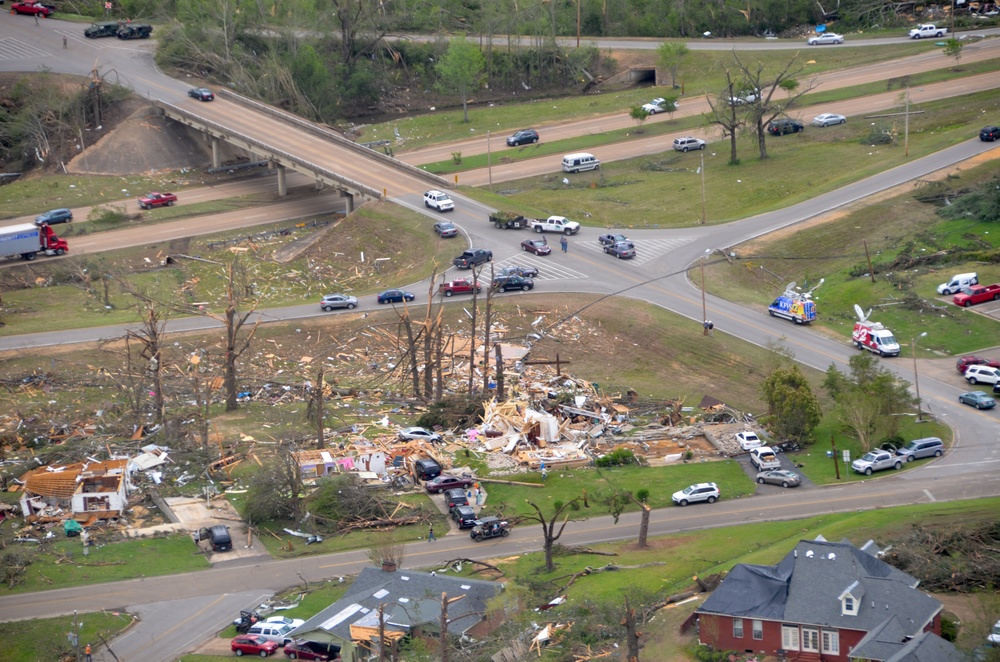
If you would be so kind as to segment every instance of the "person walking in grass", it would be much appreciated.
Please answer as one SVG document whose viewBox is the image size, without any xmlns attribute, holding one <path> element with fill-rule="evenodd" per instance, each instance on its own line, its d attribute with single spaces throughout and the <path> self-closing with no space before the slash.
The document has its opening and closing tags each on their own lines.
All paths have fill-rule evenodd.
<svg viewBox="0 0 1000 662">
<path fill-rule="evenodd" d="M 436 537 L 434 533 L 433 525 L 431 525 L 429 529 L 428 540 L 428 542 L 431 542 L 436 541 Z"/>
</svg>

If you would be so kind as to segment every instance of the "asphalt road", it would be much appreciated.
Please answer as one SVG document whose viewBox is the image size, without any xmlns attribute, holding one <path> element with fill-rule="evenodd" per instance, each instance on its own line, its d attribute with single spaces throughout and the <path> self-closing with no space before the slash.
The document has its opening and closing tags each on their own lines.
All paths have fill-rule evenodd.
<svg viewBox="0 0 1000 662">
<path fill-rule="evenodd" d="M 144 612 L 144 625 L 113 643 L 120 659 L 171 660 L 205 633 L 219 629 L 243 606 L 253 605 L 265 593 L 306 580 L 318 581 L 353 572 L 368 563 L 363 551 L 311 558 L 218 566 L 202 572 L 0 598 L 0 621 L 125 607 Z M 570 252 L 545 258 L 544 268 L 558 276 L 539 280 L 541 291 L 582 291 L 634 297 L 668 308 L 692 320 L 692 333 L 700 333 L 701 296 L 684 275 L 684 267 L 704 258 L 706 250 L 723 249 L 760 234 L 778 229 L 981 153 L 990 147 L 970 141 L 796 206 L 720 227 L 630 231 L 644 257 L 630 262 L 613 261 L 598 251 L 593 229 L 571 239 Z M 854 484 L 724 501 L 714 505 L 655 511 L 651 531 L 652 535 L 763 520 L 795 518 L 826 513 L 924 502 L 1000 495 L 1000 429 L 995 412 L 980 412 L 958 406 L 954 395 L 965 386 L 956 373 L 950 378 L 942 376 L 921 379 L 921 392 L 934 414 L 956 427 L 956 446 L 941 460 L 912 471 Z M 761 345 L 783 339 L 801 362 L 824 370 L 831 362 L 843 366 L 854 351 L 845 339 L 831 339 L 813 331 L 761 315 L 709 296 L 710 317 L 717 322 L 717 333 L 705 342 L 727 343 L 730 334 Z M 435 544 L 412 544 L 407 547 L 407 564 L 412 567 L 429 567 L 458 556 L 485 558 L 539 549 L 540 537 L 529 527 L 522 527 L 504 542 L 475 544 L 464 536 L 447 536 Z M 81 46 L 80 27 L 49 21 L 26 42 L 22 32 L 32 30 L 31 19 L 0 14 L 0 39 L 10 39 L 12 20 L 20 19 L 13 32 L 24 57 L 0 56 L 0 70 L 34 69 L 40 61 L 59 72 L 51 63 L 64 33 L 72 37 L 72 50 Z M 181 94 L 189 86 L 156 73 L 143 43 L 102 46 L 97 57 L 109 59 L 120 76 L 136 88 Z M 531 261 L 516 249 L 523 233 L 495 230 L 483 223 L 488 209 L 459 196 L 459 209 L 448 217 L 462 226 L 470 243 L 494 247 L 498 262 Z M 562 542 L 582 544 L 633 537 L 638 515 L 626 515 L 617 526 L 604 516 L 570 524 Z M 0 348 L 25 348 L 47 344 L 77 342 L 120 334 L 120 329 L 99 329 L 27 338 L 2 338 Z M 267 320 L 297 319 L 321 314 L 309 305 L 266 311 Z M 909 380 L 908 362 L 889 359 L 881 363 Z M 79 73 L 86 59 L 80 52 L 70 54 L 72 73 Z M 191 328 L 206 325 L 203 319 L 170 321 Z M 420 210 L 419 199 L 402 196 L 401 202 Z M 361 307 L 374 307 L 369 299 Z"/>
</svg>

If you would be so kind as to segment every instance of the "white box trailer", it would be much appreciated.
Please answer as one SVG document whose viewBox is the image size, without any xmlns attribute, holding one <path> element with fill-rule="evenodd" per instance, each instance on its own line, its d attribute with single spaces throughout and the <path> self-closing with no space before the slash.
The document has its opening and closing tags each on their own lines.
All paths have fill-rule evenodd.
<svg viewBox="0 0 1000 662">
<path fill-rule="evenodd" d="M 14 257 L 19 256 L 26 260 L 34 260 L 38 253 L 43 253 L 47 255 L 61 255 L 68 251 L 68 244 L 63 240 L 57 237 L 48 225 L 20 224 L 0 228 L 0 257 Z"/>
</svg>

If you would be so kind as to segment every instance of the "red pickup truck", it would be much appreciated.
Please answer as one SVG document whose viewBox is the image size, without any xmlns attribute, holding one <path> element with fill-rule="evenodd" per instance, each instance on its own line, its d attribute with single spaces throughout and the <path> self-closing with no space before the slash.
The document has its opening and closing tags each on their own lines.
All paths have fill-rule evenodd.
<svg viewBox="0 0 1000 662">
<path fill-rule="evenodd" d="M 953 296 L 953 302 L 959 306 L 966 307 L 992 300 L 1000 300 L 1000 284 L 993 284 L 989 285 L 974 285 L 958 293 Z"/>
<path fill-rule="evenodd" d="M 470 294 L 474 291 L 478 293 L 482 291 L 482 286 L 468 279 L 462 278 L 448 282 L 441 283 L 438 292 L 449 298 L 455 294 Z"/>
<path fill-rule="evenodd" d="M 177 196 L 172 193 L 165 193 L 153 192 L 139 199 L 138 203 L 141 209 L 151 209 L 155 207 L 170 206 L 174 204 L 177 200 Z"/>
<path fill-rule="evenodd" d="M 31 15 L 46 17 L 50 16 L 55 11 L 55 7 L 37 2 L 14 2 L 11 6 L 11 13 Z"/>
</svg>

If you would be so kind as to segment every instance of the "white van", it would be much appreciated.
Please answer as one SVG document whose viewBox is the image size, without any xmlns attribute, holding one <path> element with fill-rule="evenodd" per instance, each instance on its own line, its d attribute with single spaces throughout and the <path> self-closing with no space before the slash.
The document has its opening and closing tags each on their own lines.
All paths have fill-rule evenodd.
<svg viewBox="0 0 1000 662">
<path fill-rule="evenodd" d="M 937 293 L 944 295 L 952 295 L 970 287 L 970 286 L 979 284 L 978 274 L 974 272 L 970 273 L 958 274 L 951 278 L 948 282 L 941 284 L 937 287 Z"/>
<path fill-rule="evenodd" d="M 562 169 L 564 172 L 575 173 L 588 170 L 594 170 L 600 168 L 600 162 L 595 156 L 589 153 L 574 153 L 565 155 L 562 161 Z"/>
</svg>

